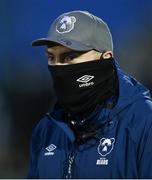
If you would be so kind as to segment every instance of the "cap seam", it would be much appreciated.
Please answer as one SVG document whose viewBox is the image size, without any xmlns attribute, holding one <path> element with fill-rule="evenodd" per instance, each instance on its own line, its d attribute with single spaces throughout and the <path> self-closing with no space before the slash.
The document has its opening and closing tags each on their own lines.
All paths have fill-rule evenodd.
<svg viewBox="0 0 152 180">
<path fill-rule="evenodd" d="M 93 45 L 94 47 L 93 48 L 95 49 L 94 42 L 95 44 L 95 39 L 96 29 L 97 25 L 96 20 L 94 16 L 95 15 L 90 14 L 94 20 L 93 29 L 92 27 L 93 40 Z"/>
</svg>

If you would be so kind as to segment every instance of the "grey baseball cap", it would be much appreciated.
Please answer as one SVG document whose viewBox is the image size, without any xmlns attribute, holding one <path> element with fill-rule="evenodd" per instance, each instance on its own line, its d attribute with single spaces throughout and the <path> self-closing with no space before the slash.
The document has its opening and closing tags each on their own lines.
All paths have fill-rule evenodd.
<svg viewBox="0 0 152 180">
<path fill-rule="evenodd" d="M 96 16 L 86 11 L 72 11 L 70 12 L 64 13 L 54 20 L 49 29 L 47 37 L 35 40 L 32 43 L 33 46 L 37 46 L 48 45 L 53 47 L 54 46 L 59 44 L 74 50 L 81 51 L 86 51 L 94 49 L 100 52 L 107 51 L 113 51 L 113 43 L 111 34 L 109 29 L 107 25 L 103 20 Z"/>
</svg>

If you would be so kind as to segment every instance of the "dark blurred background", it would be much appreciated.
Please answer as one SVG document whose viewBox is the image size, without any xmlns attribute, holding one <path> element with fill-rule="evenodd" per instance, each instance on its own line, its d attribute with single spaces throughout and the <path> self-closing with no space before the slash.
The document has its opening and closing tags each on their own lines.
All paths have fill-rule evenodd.
<svg viewBox="0 0 152 180">
<path fill-rule="evenodd" d="M 74 1 L 66 0 L 28 0 L 24 1 L 20 0 L 0 0 L 0 41 L 1 46 L 0 51 L 0 178 L 22 178 L 26 177 L 29 155 L 29 144 L 32 130 L 41 117 L 51 108 L 55 100 L 54 94 L 52 88 L 52 83 L 50 75 L 47 69 L 47 59 L 44 52 L 45 48 L 43 47 L 31 47 L 31 41 L 37 38 L 45 36 L 48 30 L 48 28 L 53 19 L 64 12 L 74 10 L 86 10 L 100 17 L 107 22 L 112 32 L 114 44 L 114 53 L 115 57 L 123 69 L 132 75 L 150 89 L 152 90 L 152 5 L 152 0 L 105 0 L 78 0 Z"/>
</svg>

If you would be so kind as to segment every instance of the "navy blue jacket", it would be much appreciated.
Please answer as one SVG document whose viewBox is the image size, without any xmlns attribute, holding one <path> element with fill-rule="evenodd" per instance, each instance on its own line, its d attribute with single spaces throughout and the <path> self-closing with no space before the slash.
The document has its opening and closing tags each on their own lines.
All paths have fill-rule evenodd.
<svg viewBox="0 0 152 180">
<path fill-rule="evenodd" d="M 152 102 L 148 90 L 131 76 L 125 73 L 116 65 L 119 84 L 119 95 L 117 103 L 112 109 L 104 108 L 100 107 L 91 117 L 94 118 L 94 122 L 100 125 L 102 130 L 96 139 L 90 139 L 85 143 L 78 146 L 75 142 L 75 137 L 72 131 L 66 123 L 61 118 L 62 109 L 56 108 L 53 113 L 45 115 L 40 121 L 34 130 L 32 135 L 31 150 L 30 163 L 28 175 L 28 178 L 107 178 L 152 178 Z"/>
</svg>

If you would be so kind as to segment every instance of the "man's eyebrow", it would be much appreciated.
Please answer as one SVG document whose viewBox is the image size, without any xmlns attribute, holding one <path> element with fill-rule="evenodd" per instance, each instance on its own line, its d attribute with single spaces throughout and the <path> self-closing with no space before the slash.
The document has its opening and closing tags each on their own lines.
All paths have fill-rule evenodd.
<svg viewBox="0 0 152 180">
<path fill-rule="evenodd" d="M 60 55 L 62 57 L 66 57 L 64 56 L 72 55 L 72 53 L 78 53 L 79 55 L 79 56 L 85 53 L 84 51 L 80 51 L 70 50 L 71 51 L 61 52 Z M 46 49 L 46 53 L 50 55 L 54 55 L 54 53 L 49 51 L 50 50 Z"/>
<path fill-rule="evenodd" d="M 76 52 L 73 50 L 69 50 L 71 51 L 67 51 L 60 54 L 62 54 L 72 52 Z M 53 52 L 51 52 L 47 49 L 46 48 L 46 53 L 50 53 L 53 54 Z"/>
<path fill-rule="evenodd" d="M 61 53 L 61 55 L 66 55 L 77 52 L 73 50 L 72 50 L 70 51 L 69 51 Z"/>
<path fill-rule="evenodd" d="M 70 50 L 72 51 L 64 52 L 60 55 L 65 55 L 65 56 L 73 53 L 77 53 L 81 55 L 81 54 L 85 53 L 81 51 Z"/>
<path fill-rule="evenodd" d="M 67 55 L 71 53 L 77 53 L 79 51 L 71 50 L 70 51 L 62 52 L 61 51 L 60 55 Z M 53 54 L 53 52 L 51 52 L 47 49 L 46 48 L 46 53 L 51 54 Z"/>
</svg>

